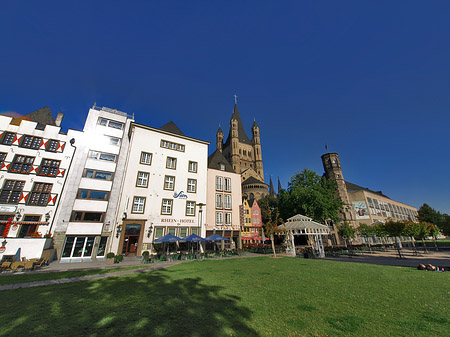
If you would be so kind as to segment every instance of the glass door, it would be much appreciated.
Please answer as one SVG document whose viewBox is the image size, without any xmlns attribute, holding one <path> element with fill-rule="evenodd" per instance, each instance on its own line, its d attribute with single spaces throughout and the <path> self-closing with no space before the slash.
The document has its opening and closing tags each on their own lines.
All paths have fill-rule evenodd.
<svg viewBox="0 0 450 337">
<path fill-rule="evenodd" d="M 132 256 L 136 255 L 140 237 L 141 225 L 139 224 L 127 224 L 126 227 L 124 237 L 123 245 L 122 254 Z"/>
</svg>

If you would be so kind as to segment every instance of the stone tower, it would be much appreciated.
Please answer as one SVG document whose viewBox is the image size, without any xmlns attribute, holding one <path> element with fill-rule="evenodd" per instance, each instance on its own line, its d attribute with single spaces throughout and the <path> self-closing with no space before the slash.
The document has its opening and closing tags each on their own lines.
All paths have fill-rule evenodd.
<svg viewBox="0 0 450 337">
<path fill-rule="evenodd" d="M 344 204 L 343 208 L 341 213 L 343 221 L 348 221 L 353 224 L 355 218 L 353 214 L 352 207 L 351 203 L 350 203 L 346 185 L 342 172 L 341 166 L 338 154 L 334 152 L 330 153 L 327 153 L 321 156 L 326 178 L 331 180 L 335 180 L 337 184 L 337 192 L 339 197 Z"/>
<path fill-rule="evenodd" d="M 227 140 L 223 144 L 223 133 L 220 127 L 216 134 L 216 149 L 221 149 L 224 156 L 231 165 L 235 172 L 241 174 L 243 196 L 250 198 L 260 199 L 263 196 L 268 194 L 268 186 L 264 181 L 264 175 L 261 144 L 259 127 L 255 120 L 251 128 L 252 134 L 252 140 L 247 136 L 241 119 L 237 104 L 236 102 L 232 114 L 230 121 L 230 130 Z"/>
<path fill-rule="evenodd" d="M 223 139 L 224 135 L 222 130 L 219 124 L 219 128 L 216 134 L 216 149 L 222 152 L 223 143 Z"/>
</svg>

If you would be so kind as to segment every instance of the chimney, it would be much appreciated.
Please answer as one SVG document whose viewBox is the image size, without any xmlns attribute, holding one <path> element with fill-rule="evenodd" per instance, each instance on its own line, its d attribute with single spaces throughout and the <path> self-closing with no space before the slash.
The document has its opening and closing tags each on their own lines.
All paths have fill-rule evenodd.
<svg viewBox="0 0 450 337">
<path fill-rule="evenodd" d="M 62 113 L 58 113 L 56 118 L 55 121 L 55 125 L 59 127 L 61 126 L 62 118 L 63 120 L 64 114 Z"/>
</svg>

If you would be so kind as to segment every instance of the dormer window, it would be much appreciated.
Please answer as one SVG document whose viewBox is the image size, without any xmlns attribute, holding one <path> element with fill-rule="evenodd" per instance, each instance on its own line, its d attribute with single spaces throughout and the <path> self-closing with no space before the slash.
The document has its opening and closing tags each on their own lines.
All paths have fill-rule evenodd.
<svg viewBox="0 0 450 337">
<path fill-rule="evenodd" d="M 223 171 L 225 171 L 225 164 L 221 163 L 219 165 L 219 169 Z"/>
</svg>

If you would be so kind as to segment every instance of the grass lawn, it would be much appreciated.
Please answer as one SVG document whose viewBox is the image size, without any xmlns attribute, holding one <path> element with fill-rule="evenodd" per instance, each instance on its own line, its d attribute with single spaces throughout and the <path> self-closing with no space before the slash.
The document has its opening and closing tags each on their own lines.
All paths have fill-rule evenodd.
<svg viewBox="0 0 450 337">
<path fill-rule="evenodd" d="M 450 273 L 425 272 L 410 268 L 370 265 L 308 259 L 258 257 L 254 258 L 196 261 L 181 264 L 167 269 L 98 280 L 0 292 L 4 308 L 0 317 L 0 336 L 109 336 L 128 335 L 161 336 L 372 336 L 447 336 L 450 330 Z"/>
<path fill-rule="evenodd" d="M 35 272 L 20 274 L 12 274 L 6 273 L 0 274 L 0 285 L 20 283 L 25 283 L 37 281 L 50 280 L 66 278 L 84 276 L 86 275 L 103 274 L 114 272 L 121 270 L 135 269 L 140 268 L 145 268 L 146 265 L 141 265 L 137 266 L 126 267 L 120 268 L 96 269 L 77 271 L 51 272 Z"/>
</svg>

